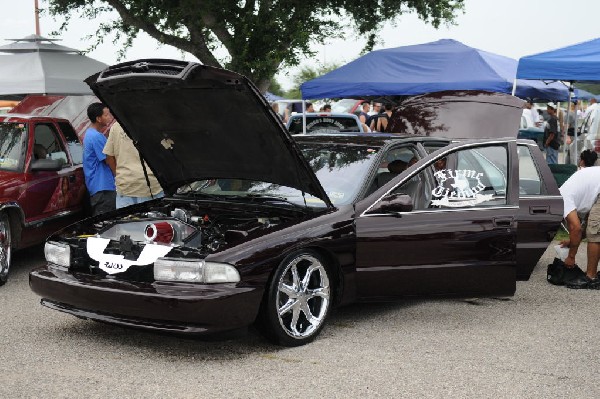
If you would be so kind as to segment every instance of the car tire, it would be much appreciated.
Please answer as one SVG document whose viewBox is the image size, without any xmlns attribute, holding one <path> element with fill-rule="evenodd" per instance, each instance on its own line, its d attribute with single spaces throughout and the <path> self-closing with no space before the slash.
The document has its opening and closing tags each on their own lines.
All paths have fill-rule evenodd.
<svg viewBox="0 0 600 399">
<path fill-rule="evenodd" d="M 11 244 L 12 246 L 11 236 L 10 221 L 8 215 L 5 213 L 0 213 L 0 286 L 5 284 L 7 280 L 10 267 L 11 257 Z"/>
<path fill-rule="evenodd" d="M 320 255 L 313 251 L 301 251 L 286 257 L 279 266 L 269 284 L 261 314 L 260 325 L 264 334 L 274 343 L 290 347 L 303 345 L 312 341 L 322 330 L 332 302 L 331 272 Z"/>
</svg>

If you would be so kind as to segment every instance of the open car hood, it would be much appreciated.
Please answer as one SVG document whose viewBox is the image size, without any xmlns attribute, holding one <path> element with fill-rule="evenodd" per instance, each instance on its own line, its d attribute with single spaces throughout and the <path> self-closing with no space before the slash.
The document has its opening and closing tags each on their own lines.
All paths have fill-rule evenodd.
<svg viewBox="0 0 600 399">
<path fill-rule="evenodd" d="M 410 97 L 394 109 L 387 131 L 395 133 L 412 134 L 455 139 L 471 139 L 488 138 L 517 137 L 524 101 L 516 97 L 507 94 L 478 91 L 445 91 Z"/>
<path fill-rule="evenodd" d="M 85 80 L 99 99 L 105 103 L 133 141 L 166 192 L 172 193 L 180 186 L 190 181 L 217 178 L 231 178 L 261 181 L 291 187 L 316 196 L 331 207 L 331 202 L 299 149 L 279 119 L 254 85 L 245 77 L 234 72 L 190 62 L 170 60 L 148 59 L 114 65 Z"/>
</svg>

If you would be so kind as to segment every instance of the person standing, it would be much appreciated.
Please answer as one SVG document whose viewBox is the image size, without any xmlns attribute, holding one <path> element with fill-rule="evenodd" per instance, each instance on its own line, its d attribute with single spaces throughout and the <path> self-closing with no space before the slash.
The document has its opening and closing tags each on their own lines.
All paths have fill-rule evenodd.
<svg viewBox="0 0 600 399">
<path fill-rule="evenodd" d="M 597 274 L 600 257 L 600 167 L 584 167 L 573 174 L 559 189 L 564 202 L 564 216 L 569 232 L 569 239 L 561 242 L 561 246 L 569 248 L 568 256 L 564 259 L 565 265 L 570 268 L 575 267 L 575 257 L 582 239 L 585 225 L 585 233 L 588 241 L 587 248 L 587 265 L 586 274 L 565 283 L 568 288 L 600 289 L 600 281 Z"/>
<path fill-rule="evenodd" d="M 558 150 L 560 146 L 560 135 L 558 131 L 558 121 L 556 115 L 556 104 L 550 101 L 547 105 L 547 111 L 550 116 L 546 124 L 544 132 L 544 144 L 546 151 L 546 160 L 548 164 L 558 164 Z"/>
<path fill-rule="evenodd" d="M 596 98 L 592 97 L 589 102 L 589 104 L 586 109 L 583 116 L 584 118 L 594 109 L 595 109 L 598 105 Z"/>
<path fill-rule="evenodd" d="M 567 145 L 571 143 L 574 137 L 575 130 L 575 126 L 577 115 L 576 102 L 572 102 L 570 106 L 569 114 L 567 119 L 566 117 L 566 122 L 565 126 L 560 130 L 563 132 L 567 132 L 566 141 Z"/>
<path fill-rule="evenodd" d="M 393 109 L 393 105 L 390 103 L 386 103 L 384 106 L 384 113 L 380 115 L 378 119 L 377 120 L 376 127 L 376 131 L 381 132 L 385 132 L 392 114 Z"/>
<path fill-rule="evenodd" d="M 580 157 L 578 165 L 579 168 L 582 168 L 594 166 L 598 158 L 598 156 L 596 152 L 592 150 L 588 149 L 582 151 Z"/>
<path fill-rule="evenodd" d="M 540 116 L 538 112 L 535 108 L 534 105 L 533 100 L 528 100 L 525 104 L 525 108 L 531 120 L 532 126 L 539 127 L 541 126 Z"/>
<path fill-rule="evenodd" d="M 164 196 L 161 186 L 152 172 L 145 163 L 142 166 L 142 161 L 140 156 L 131 139 L 127 135 L 119 123 L 115 122 L 110 130 L 109 136 L 103 151 L 106 156 L 106 161 L 115 177 L 116 187 L 116 208 L 119 209 L 127 206 L 144 202 L 154 198 L 159 198 Z"/>
<path fill-rule="evenodd" d="M 106 127 L 111 122 L 112 118 L 108 109 L 104 104 L 97 102 L 89 105 L 87 111 L 88 117 L 91 123 L 91 127 L 86 130 L 83 142 L 83 168 L 85 177 L 85 181 L 90 197 L 90 202 L 93 216 L 110 211 L 115 210 L 115 200 L 116 196 L 115 185 L 115 181 L 111 170 L 106 162 L 106 156 L 103 152 L 107 139 L 100 131 Z"/>
<path fill-rule="evenodd" d="M 366 124 L 369 117 L 370 106 L 368 102 L 364 102 L 362 105 L 362 110 L 359 115 L 359 119 L 361 123 Z"/>
</svg>

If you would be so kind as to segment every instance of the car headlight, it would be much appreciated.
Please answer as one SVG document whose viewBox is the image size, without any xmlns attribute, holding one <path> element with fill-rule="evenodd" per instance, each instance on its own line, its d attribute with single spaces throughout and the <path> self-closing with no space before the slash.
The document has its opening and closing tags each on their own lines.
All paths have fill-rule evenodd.
<svg viewBox="0 0 600 399">
<path fill-rule="evenodd" d="M 70 246 L 66 244 L 51 241 L 45 242 L 44 252 L 46 260 L 51 263 L 61 266 L 68 267 L 70 266 Z"/>
<path fill-rule="evenodd" d="M 240 281 L 240 276 L 236 268 L 229 264 L 212 262 L 206 262 L 202 260 L 189 260 L 169 258 L 158 258 L 154 263 L 154 278 L 158 281 L 176 281 L 206 283 L 234 283 Z"/>
</svg>

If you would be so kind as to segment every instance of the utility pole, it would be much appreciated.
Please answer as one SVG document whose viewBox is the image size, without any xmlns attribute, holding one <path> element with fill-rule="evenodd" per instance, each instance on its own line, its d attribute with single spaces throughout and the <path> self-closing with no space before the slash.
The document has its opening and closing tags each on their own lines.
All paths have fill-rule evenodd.
<svg viewBox="0 0 600 399">
<path fill-rule="evenodd" d="M 36 35 L 40 36 L 39 16 L 39 11 L 38 0 L 34 0 L 35 8 L 35 21 L 36 31 Z"/>
</svg>

